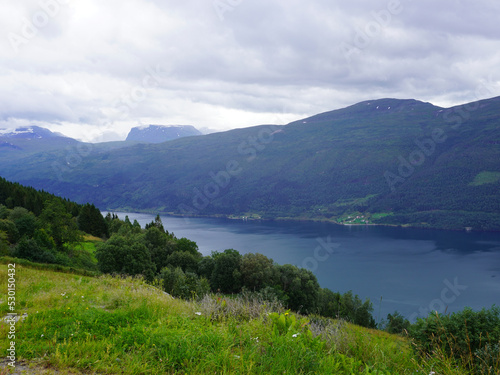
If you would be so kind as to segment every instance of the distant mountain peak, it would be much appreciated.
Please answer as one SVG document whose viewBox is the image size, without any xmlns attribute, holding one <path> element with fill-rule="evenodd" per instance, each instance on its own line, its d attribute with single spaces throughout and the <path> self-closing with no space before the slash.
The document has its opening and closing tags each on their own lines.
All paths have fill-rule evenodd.
<svg viewBox="0 0 500 375">
<path fill-rule="evenodd" d="M 146 125 L 132 128 L 126 139 L 128 141 L 134 141 L 150 143 L 160 143 L 179 138 L 190 136 L 202 135 L 203 134 L 192 125 Z"/>
<path fill-rule="evenodd" d="M 13 130 L 0 130 L 0 137 L 7 138 L 14 138 L 35 139 L 48 138 L 61 137 L 68 138 L 60 133 L 56 133 L 44 128 L 37 126 L 26 126 L 24 127 L 20 127 Z"/>
</svg>

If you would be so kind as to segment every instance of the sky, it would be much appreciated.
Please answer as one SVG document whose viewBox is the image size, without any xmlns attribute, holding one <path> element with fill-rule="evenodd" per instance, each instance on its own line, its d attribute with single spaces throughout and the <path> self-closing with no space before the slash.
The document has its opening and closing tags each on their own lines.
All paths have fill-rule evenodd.
<svg viewBox="0 0 500 375">
<path fill-rule="evenodd" d="M 262 124 L 284 124 L 319 113 L 341 108 L 366 100 L 382 98 L 416 99 L 444 107 L 448 107 L 500 95 L 500 29 L 498 25 L 499 0 L 361 0 L 353 1 L 307 0 L 3 0 L 0 5 L 0 129 L 11 129 L 22 126 L 38 125 L 84 141 L 98 142 L 124 139 L 132 127 L 151 124 L 172 125 L 192 125 L 203 131 L 219 131 Z"/>
</svg>

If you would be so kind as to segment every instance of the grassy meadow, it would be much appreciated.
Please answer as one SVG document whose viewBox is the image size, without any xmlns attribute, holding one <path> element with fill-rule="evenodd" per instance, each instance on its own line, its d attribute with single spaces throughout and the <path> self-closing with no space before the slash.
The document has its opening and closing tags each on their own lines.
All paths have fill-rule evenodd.
<svg viewBox="0 0 500 375">
<path fill-rule="evenodd" d="M 436 353 L 430 358 L 421 358 L 416 355 L 409 340 L 403 337 L 376 330 L 370 330 L 341 321 L 312 316 L 306 317 L 286 311 L 278 304 L 243 296 L 208 295 L 198 301 L 186 301 L 175 299 L 140 279 L 105 276 L 87 276 L 61 267 L 56 271 L 50 267 L 9 258 L 0 258 L 0 284 L 5 292 L 8 282 L 8 263 L 16 263 L 16 314 L 26 314 L 15 326 L 16 363 L 32 367 L 32 373 L 111 374 L 397 374 L 464 374 L 460 369 L 443 355 Z M 5 354 L 11 342 L 6 338 L 10 327 L 3 320 L 0 324 L 0 350 Z M 2 318 L 9 312 L 5 296 L 2 292 L 0 307 Z M 3 357 L 0 374 L 8 374 L 9 370 Z"/>
</svg>

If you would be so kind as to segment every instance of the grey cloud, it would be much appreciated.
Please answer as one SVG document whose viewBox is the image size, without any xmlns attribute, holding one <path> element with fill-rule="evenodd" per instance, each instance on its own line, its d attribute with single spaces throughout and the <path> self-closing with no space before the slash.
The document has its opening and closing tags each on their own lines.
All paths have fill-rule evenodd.
<svg viewBox="0 0 500 375">
<path fill-rule="evenodd" d="M 266 117 L 285 112 L 288 117 L 308 115 L 383 96 L 410 98 L 454 104 L 475 99 L 475 88 L 487 79 L 492 95 L 498 94 L 500 77 L 495 69 L 500 62 L 500 42 L 497 27 L 500 4 L 494 1 L 482 0 L 473 3 L 458 0 L 420 1 L 400 0 L 398 11 L 383 22 L 391 0 L 345 2 L 284 0 L 226 2 L 230 7 L 221 20 L 213 1 L 119 0 L 75 2 L 63 7 L 42 32 L 20 48 L 19 53 L 14 59 L 7 35 L 11 32 L 20 32 L 21 18 L 32 16 L 39 8 L 39 1 L 1 4 L 11 16 L 0 15 L 0 76 L 0 119 L 10 119 L 45 122 L 52 127 L 65 126 L 75 133 L 89 125 L 95 133 L 98 124 L 114 123 L 112 130 L 102 128 L 109 135 L 126 133 L 126 128 L 142 122 L 177 122 L 224 129 L 233 126 L 251 125 L 249 119 L 265 122 Z M 372 31 L 363 45 L 356 44 L 356 38 L 367 30 Z M 356 48 L 350 58 L 346 58 L 344 45 Z"/>
</svg>

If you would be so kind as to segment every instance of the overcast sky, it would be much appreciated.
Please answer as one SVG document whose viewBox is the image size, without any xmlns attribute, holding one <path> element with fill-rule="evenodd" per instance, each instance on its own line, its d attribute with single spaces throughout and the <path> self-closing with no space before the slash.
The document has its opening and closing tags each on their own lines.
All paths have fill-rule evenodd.
<svg viewBox="0 0 500 375">
<path fill-rule="evenodd" d="M 500 95 L 500 2 L 496 0 L 368 0 L 349 1 L 315 0 L 2 0 L 0 7 L 0 128 L 10 128 L 26 125 L 39 125 L 85 141 L 123 140 L 131 127 L 149 124 L 189 124 L 197 127 L 221 130 L 269 123 L 282 124 L 311 115 L 347 106 L 365 100 L 381 98 L 413 98 L 445 107 Z"/>
</svg>

